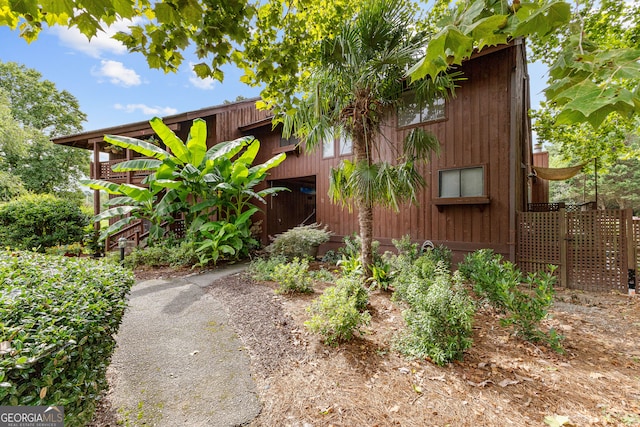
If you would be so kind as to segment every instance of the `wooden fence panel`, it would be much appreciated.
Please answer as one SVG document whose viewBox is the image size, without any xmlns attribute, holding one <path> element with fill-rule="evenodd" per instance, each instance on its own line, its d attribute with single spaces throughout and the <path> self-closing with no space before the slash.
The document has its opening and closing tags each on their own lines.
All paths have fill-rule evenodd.
<svg viewBox="0 0 640 427">
<path fill-rule="evenodd" d="M 560 227 L 559 212 L 520 212 L 518 215 L 518 227 L 519 231 L 518 244 L 518 264 L 520 269 L 525 272 L 534 272 L 543 270 L 547 270 L 549 263 L 560 267 L 561 263 Z"/>
<path fill-rule="evenodd" d="M 567 255 L 568 287 L 584 290 L 602 292 L 612 290 L 627 292 L 627 251 L 626 212 L 621 210 L 599 210 L 567 213 Z"/>
<path fill-rule="evenodd" d="M 518 214 L 518 251 L 517 262 L 520 269 L 525 272 L 534 272 L 546 269 L 547 264 L 558 265 L 559 285 L 583 290 L 604 292 L 613 290 L 627 293 L 629 282 L 629 271 L 636 269 L 640 259 L 637 253 L 640 242 L 640 220 L 635 220 L 631 226 L 632 215 L 630 210 L 607 210 L 568 212 L 562 210 L 558 212 L 522 212 Z"/>
</svg>

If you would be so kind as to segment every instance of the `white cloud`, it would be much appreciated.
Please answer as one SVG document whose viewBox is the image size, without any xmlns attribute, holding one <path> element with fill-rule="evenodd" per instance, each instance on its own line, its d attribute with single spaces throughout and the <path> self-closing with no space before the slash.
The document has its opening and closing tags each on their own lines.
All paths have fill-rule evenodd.
<svg viewBox="0 0 640 427">
<path fill-rule="evenodd" d="M 55 26 L 48 29 L 61 40 L 61 44 L 74 50 L 95 58 L 100 58 L 105 53 L 122 55 L 128 52 L 126 47 L 120 42 L 111 37 L 120 31 L 128 32 L 128 27 L 137 21 L 123 20 L 116 22 L 110 26 L 105 28 L 104 32 L 100 31 L 90 40 L 76 28 L 69 28 L 62 26 Z"/>
<path fill-rule="evenodd" d="M 214 79 L 209 77 L 204 79 L 198 77 L 193 68 L 196 63 L 190 62 L 189 65 L 190 74 L 189 81 L 191 85 L 199 89 L 206 90 L 213 90 L 216 82 Z"/>
<path fill-rule="evenodd" d="M 125 105 L 119 104 L 115 104 L 114 107 L 117 110 L 121 110 L 127 113 L 133 113 L 139 110 L 142 114 L 146 115 L 165 116 L 179 113 L 177 109 L 169 107 L 149 106 L 142 104 L 129 104 Z"/>
<path fill-rule="evenodd" d="M 138 74 L 132 69 L 126 68 L 123 63 L 117 61 L 107 60 L 101 60 L 101 67 L 97 70 L 93 68 L 91 74 L 99 78 L 105 78 L 112 84 L 126 87 L 137 86 L 141 84 L 142 80 L 139 74 Z"/>
</svg>

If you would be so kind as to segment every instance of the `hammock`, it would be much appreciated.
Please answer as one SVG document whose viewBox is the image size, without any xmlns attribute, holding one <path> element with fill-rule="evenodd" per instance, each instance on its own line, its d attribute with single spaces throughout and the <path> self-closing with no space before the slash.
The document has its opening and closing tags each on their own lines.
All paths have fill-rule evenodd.
<svg viewBox="0 0 640 427">
<path fill-rule="evenodd" d="M 533 168 L 537 177 L 547 180 L 566 180 L 571 178 L 578 174 L 585 165 L 585 163 L 579 165 L 571 167 L 559 168 L 547 168 L 543 167 L 533 166 Z"/>
</svg>

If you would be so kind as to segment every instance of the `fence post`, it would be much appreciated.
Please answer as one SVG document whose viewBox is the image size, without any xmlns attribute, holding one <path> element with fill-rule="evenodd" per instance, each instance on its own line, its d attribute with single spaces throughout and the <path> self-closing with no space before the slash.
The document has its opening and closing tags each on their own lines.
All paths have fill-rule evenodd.
<svg viewBox="0 0 640 427">
<path fill-rule="evenodd" d="M 568 278 L 568 254 L 567 247 L 568 243 L 567 232 L 567 214 L 565 208 L 561 208 L 558 213 L 559 231 L 560 257 L 560 285 L 567 288 L 569 287 Z"/>
<path fill-rule="evenodd" d="M 637 249 L 635 239 L 633 220 L 633 213 L 632 209 L 624 209 L 624 215 L 626 231 L 626 250 L 628 275 L 627 276 L 628 292 L 631 297 L 636 294 L 636 251 Z"/>
</svg>

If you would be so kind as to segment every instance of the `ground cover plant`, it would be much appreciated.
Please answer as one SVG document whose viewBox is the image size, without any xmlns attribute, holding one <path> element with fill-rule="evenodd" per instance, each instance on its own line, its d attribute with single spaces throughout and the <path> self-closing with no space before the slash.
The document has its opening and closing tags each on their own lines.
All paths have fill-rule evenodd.
<svg viewBox="0 0 640 427">
<path fill-rule="evenodd" d="M 29 252 L 1 251 L 0 256 L 0 335 L 0 405 L 64 405 L 66 426 L 82 426 L 91 420 L 98 399 L 107 387 L 106 370 L 115 346 L 115 338 L 126 304 L 126 296 L 133 283 L 133 274 L 117 265 L 95 260 L 42 255 Z"/>
</svg>

